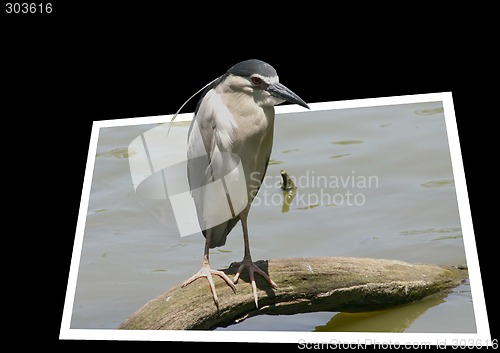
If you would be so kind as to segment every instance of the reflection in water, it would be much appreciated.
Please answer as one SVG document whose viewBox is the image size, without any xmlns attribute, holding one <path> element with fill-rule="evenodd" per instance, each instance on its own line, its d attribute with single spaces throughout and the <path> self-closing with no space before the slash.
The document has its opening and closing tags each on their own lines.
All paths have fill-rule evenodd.
<svg viewBox="0 0 500 353">
<path fill-rule="evenodd" d="M 343 312 L 335 314 L 329 322 L 324 325 L 317 326 L 314 331 L 319 332 L 403 332 L 421 315 L 429 309 L 444 302 L 446 294 L 441 294 L 413 303 L 380 311 L 357 313 L 345 313 Z"/>
<path fill-rule="evenodd" d="M 296 194 L 296 188 L 294 188 L 292 189 L 283 191 L 283 200 L 282 213 L 285 213 L 289 211 L 289 208 Z"/>
<path fill-rule="evenodd" d="M 297 188 L 294 183 L 292 179 L 289 175 L 285 170 L 281 170 L 280 175 L 281 173 L 282 181 L 281 187 L 283 191 L 283 200 L 282 213 L 285 213 L 289 211 L 289 207 L 291 204 L 296 194 Z"/>
<path fill-rule="evenodd" d="M 220 327 L 215 330 L 254 331 L 262 331 L 264 326 L 266 331 L 339 332 L 424 332 L 428 333 L 447 332 L 476 332 L 476 326 L 471 305 L 470 283 L 467 281 L 455 288 L 449 293 L 437 293 L 422 300 L 384 310 L 358 313 L 332 312 L 319 311 L 315 313 L 306 313 L 291 315 L 257 315 L 224 328 Z M 463 308 L 464 303 L 468 304 L 468 310 Z M 436 312 L 438 316 L 434 316 Z"/>
</svg>

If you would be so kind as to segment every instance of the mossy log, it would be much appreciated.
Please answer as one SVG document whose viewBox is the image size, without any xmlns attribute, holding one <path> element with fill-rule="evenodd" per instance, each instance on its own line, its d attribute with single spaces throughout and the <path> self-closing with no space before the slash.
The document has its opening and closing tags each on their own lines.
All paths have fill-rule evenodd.
<svg viewBox="0 0 500 353">
<path fill-rule="evenodd" d="M 468 277 L 467 269 L 424 264 L 413 264 L 392 260 L 361 258 L 315 257 L 307 258 L 278 259 L 257 262 L 260 268 L 270 275 L 279 288 L 273 289 L 261 276 L 255 275 L 259 298 L 259 308 L 256 308 L 248 278 L 245 271 L 236 286 L 237 290 L 236 294 L 216 275 L 214 279 L 220 303 L 220 312 L 218 312 L 212 298 L 208 283 L 205 279 L 200 279 L 186 287 L 182 288 L 178 285 L 150 301 L 123 322 L 118 329 L 176 330 L 197 329 L 208 330 L 233 324 L 251 316 L 266 314 L 291 314 L 322 311 L 357 312 L 378 310 L 419 300 L 432 294 L 452 289 Z M 235 275 L 237 268 L 231 267 L 223 271 L 230 275 Z"/>
</svg>

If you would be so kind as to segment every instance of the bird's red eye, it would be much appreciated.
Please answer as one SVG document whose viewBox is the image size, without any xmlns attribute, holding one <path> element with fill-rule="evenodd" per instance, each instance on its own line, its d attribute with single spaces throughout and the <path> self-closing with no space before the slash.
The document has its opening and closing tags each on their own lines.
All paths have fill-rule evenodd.
<svg viewBox="0 0 500 353">
<path fill-rule="evenodd" d="M 261 78 L 257 76 L 253 76 L 251 79 L 254 84 L 256 85 L 260 85 L 262 83 L 262 79 Z"/>
</svg>

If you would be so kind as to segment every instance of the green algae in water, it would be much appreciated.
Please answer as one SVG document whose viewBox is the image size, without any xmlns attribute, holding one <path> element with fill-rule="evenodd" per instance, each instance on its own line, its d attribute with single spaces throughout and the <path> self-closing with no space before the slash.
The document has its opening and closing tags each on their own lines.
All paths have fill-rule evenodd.
<svg viewBox="0 0 500 353">
<path fill-rule="evenodd" d="M 335 159 L 351 155 L 350 153 L 346 153 L 348 154 L 343 154 L 331 156 L 328 158 L 332 159 Z"/>
<path fill-rule="evenodd" d="M 439 180 L 431 181 L 421 184 L 422 187 L 431 188 L 443 187 L 454 186 L 454 180 L 450 180 L 449 179 L 445 180 Z"/>
<path fill-rule="evenodd" d="M 130 157 L 131 156 L 136 154 L 137 152 L 129 150 L 128 148 L 117 148 L 109 151 L 100 153 L 96 153 L 96 158 L 105 157 L 113 157 L 121 159 L 125 159 Z"/>
<path fill-rule="evenodd" d="M 442 107 L 437 107 L 439 108 L 427 109 L 416 110 L 415 113 L 415 114 L 420 115 L 430 115 L 439 114 L 444 112 L 444 108 Z"/>
<path fill-rule="evenodd" d="M 298 148 L 295 148 L 291 149 L 284 150 L 280 153 L 289 153 L 299 151 L 299 150 Z"/>
<path fill-rule="evenodd" d="M 304 207 L 296 208 L 294 209 L 301 210 L 308 210 L 313 209 L 321 205 L 319 204 L 312 204 L 314 205 L 309 205 Z"/>
<path fill-rule="evenodd" d="M 365 141 L 359 140 L 345 140 L 341 141 L 334 141 L 330 143 L 340 145 L 345 145 L 360 144 L 364 142 Z"/>
<path fill-rule="evenodd" d="M 406 236 L 411 235 L 429 234 L 432 233 L 445 234 L 452 233 L 461 232 L 461 228 L 455 227 L 451 228 L 435 228 L 419 229 L 403 231 L 400 232 L 400 235 Z"/>
</svg>

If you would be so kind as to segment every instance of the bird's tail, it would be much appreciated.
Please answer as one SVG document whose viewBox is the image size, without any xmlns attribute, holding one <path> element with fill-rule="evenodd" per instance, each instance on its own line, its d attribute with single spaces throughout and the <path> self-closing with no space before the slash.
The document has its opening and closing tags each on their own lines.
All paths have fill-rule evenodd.
<svg viewBox="0 0 500 353">
<path fill-rule="evenodd" d="M 211 240 L 208 247 L 212 248 L 219 247 L 225 245 L 227 237 L 229 233 L 239 221 L 239 217 L 236 217 L 228 221 L 220 224 L 208 230 L 203 230 L 203 234 L 205 238 L 208 231 L 212 232 Z"/>
</svg>

